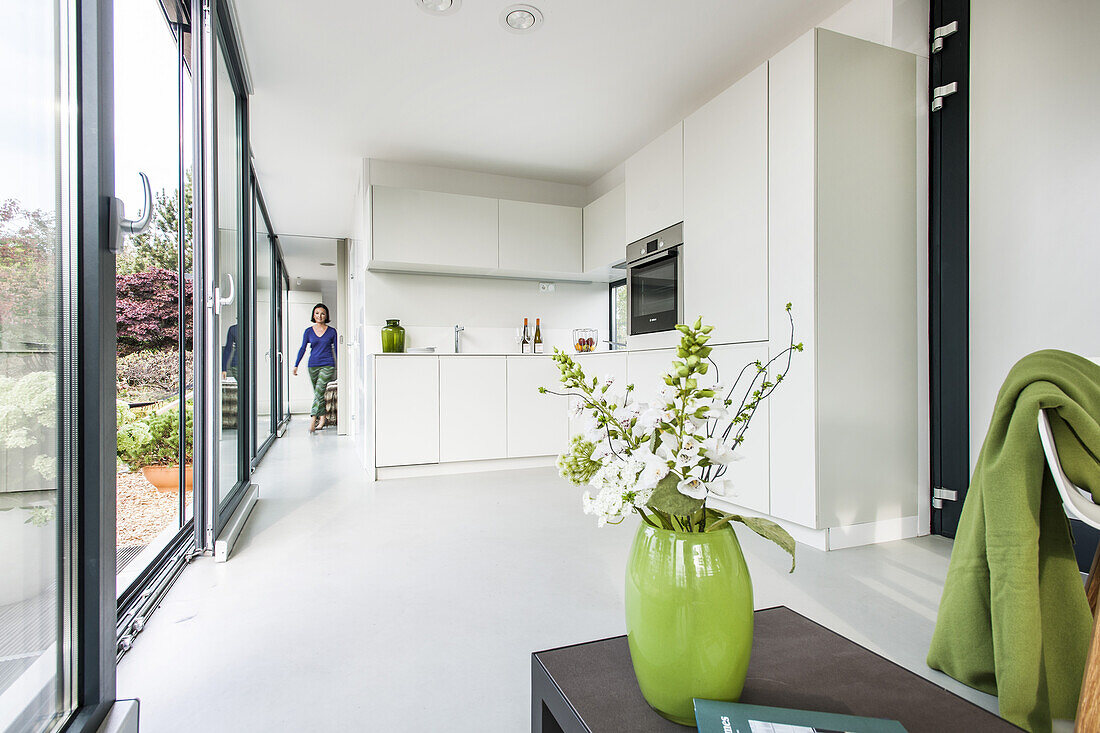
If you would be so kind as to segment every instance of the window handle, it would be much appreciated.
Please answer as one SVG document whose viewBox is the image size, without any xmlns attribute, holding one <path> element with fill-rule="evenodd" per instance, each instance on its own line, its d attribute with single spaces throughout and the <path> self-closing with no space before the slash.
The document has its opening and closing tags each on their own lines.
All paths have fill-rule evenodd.
<svg viewBox="0 0 1100 733">
<path fill-rule="evenodd" d="M 125 218 L 124 207 L 122 200 L 116 197 L 112 197 L 108 200 L 109 206 L 109 215 L 111 219 L 111 231 L 108 245 L 111 252 L 118 254 L 124 235 L 140 234 L 147 230 L 151 222 L 153 209 L 153 199 L 149 179 L 145 173 L 139 172 L 143 187 L 143 204 L 141 219 L 133 220 Z"/>
<path fill-rule="evenodd" d="M 229 295 L 222 298 L 220 286 L 216 287 L 214 295 L 215 309 L 215 314 L 220 315 L 221 307 L 231 305 L 235 299 L 235 283 L 231 273 L 224 273 L 229 282 Z"/>
</svg>

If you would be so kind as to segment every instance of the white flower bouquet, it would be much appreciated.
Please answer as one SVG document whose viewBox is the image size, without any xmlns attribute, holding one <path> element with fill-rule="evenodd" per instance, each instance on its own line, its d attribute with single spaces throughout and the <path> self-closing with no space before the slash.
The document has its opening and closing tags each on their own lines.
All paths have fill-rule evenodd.
<svg viewBox="0 0 1100 733">
<path fill-rule="evenodd" d="M 571 397 L 570 414 L 581 421 L 581 428 L 557 462 L 562 476 L 575 485 L 589 485 L 593 490 L 583 494 L 584 512 L 598 516 L 599 525 L 620 523 L 632 511 L 653 527 L 680 532 L 713 532 L 736 520 L 790 552 L 794 569 L 794 539 L 776 523 L 759 518 L 721 512 L 707 506 L 707 498 L 728 496 L 732 487 L 727 468 L 740 457 L 737 450 L 758 407 L 786 377 L 793 353 L 803 348 L 795 343 L 791 304 L 785 306 L 791 323 L 791 337 L 788 347 L 765 363 L 748 363 L 729 386 L 718 382 L 717 366 L 710 357 L 711 348 L 706 345 L 714 328 L 697 319 L 693 325 L 677 325 L 682 337 L 676 359 L 664 379 L 665 385 L 653 405 L 633 401 L 633 384 L 618 385 L 613 378 L 589 378 L 569 355 L 556 349 L 553 358 L 559 367 L 564 393 L 542 388 L 541 392 Z"/>
</svg>

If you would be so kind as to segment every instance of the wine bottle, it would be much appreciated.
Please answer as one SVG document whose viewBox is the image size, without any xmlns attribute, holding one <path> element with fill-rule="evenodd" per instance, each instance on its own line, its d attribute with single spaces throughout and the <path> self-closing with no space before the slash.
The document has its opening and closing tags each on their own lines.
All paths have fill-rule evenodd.
<svg viewBox="0 0 1100 733">
<path fill-rule="evenodd" d="M 521 353 L 531 353 L 531 342 L 529 330 L 528 319 L 524 317 L 524 321 L 521 345 Z"/>
<path fill-rule="evenodd" d="M 540 319 L 536 318 L 536 325 L 534 334 L 533 349 L 533 353 L 538 354 L 543 354 L 543 340 L 541 334 L 540 323 Z"/>
</svg>

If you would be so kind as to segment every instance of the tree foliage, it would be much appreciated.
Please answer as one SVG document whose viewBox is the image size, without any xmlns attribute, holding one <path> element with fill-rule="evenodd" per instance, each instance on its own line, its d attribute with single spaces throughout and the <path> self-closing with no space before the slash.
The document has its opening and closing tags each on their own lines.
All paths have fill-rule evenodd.
<svg viewBox="0 0 1100 733">
<path fill-rule="evenodd" d="M 153 268 L 146 271 L 116 277 L 116 319 L 119 356 L 124 356 L 142 350 L 179 349 L 179 276 L 177 272 L 159 268 Z M 185 326 L 184 347 L 189 350 L 193 347 L 193 290 L 191 281 L 185 281 L 184 286 L 185 310 Z"/>
<path fill-rule="evenodd" d="M 57 291 L 57 228 L 53 215 L 47 211 L 26 209 L 16 200 L 10 199 L 0 203 L 0 346 L 6 349 L 42 346 L 56 343 Z"/>
</svg>

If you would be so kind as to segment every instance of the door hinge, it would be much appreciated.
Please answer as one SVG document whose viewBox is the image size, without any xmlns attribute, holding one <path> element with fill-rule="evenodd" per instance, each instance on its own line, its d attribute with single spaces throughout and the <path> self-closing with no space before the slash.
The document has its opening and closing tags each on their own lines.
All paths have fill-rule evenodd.
<svg viewBox="0 0 1100 733">
<path fill-rule="evenodd" d="M 943 99 L 958 91 L 958 86 L 957 82 L 949 82 L 951 83 L 934 88 L 932 94 L 932 102 L 931 109 L 933 112 L 938 111 L 943 107 Z"/>
<path fill-rule="evenodd" d="M 934 29 L 931 41 L 931 52 L 934 53 L 941 51 L 944 45 L 943 39 L 957 32 L 958 30 L 958 21 L 952 21 L 952 22 Z"/>
<path fill-rule="evenodd" d="M 932 506 L 936 509 L 942 509 L 943 505 L 943 501 L 958 501 L 958 492 L 955 490 L 950 490 L 939 487 L 935 487 L 932 491 Z"/>
</svg>

